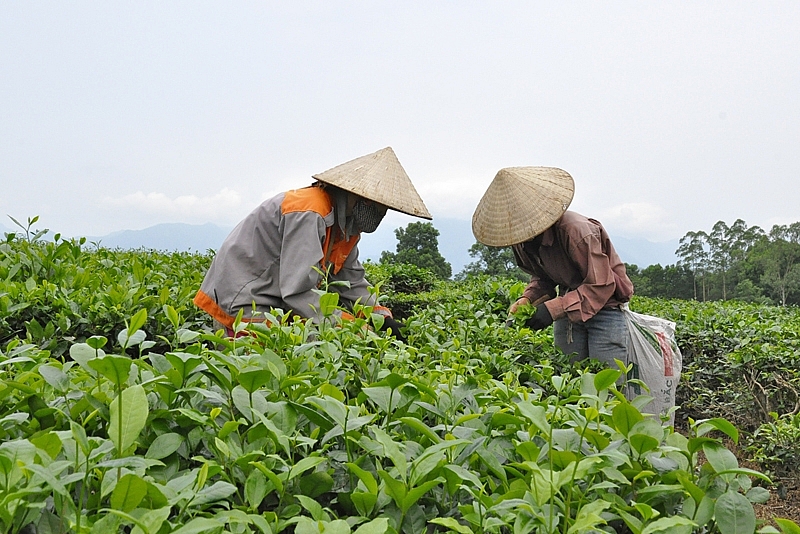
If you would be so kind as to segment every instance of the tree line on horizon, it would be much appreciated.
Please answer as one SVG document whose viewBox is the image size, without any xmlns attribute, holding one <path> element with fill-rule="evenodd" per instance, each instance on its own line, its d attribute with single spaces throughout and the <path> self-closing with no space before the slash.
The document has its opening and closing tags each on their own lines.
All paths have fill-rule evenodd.
<svg viewBox="0 0 800 534">
<path fill-rule="evenodd" d="M 637 294 L 641 296 L 706 301 L 732 299 L 785 306 L 800 304 L 800 222 L 787 225 L 776 225 L 768 232 L 757 226 L 749 226 L 740 218 L 730 225 L 721 220 L 714 224 L 710 231 L 691 231 L 681 238 L 676 252 L 678 263 L 664 266 L 657 264 L 641 268 L 634 264 L 625 264 Z M 453 276 L 452 268 L 438 250 L 439 231 L 429 222 L 415 222 L 394 231 L 398 241 L 396 253 L 383 251 L 379 263 L 404 263 L 430 270 L 439 278 L 460 280 L 479 275 L 506 276 L 526 281 L 530 278 L 516 264 L 510 247 L 490 247 L 477 242 L 470 247 L 469 254 L 474 260 Z"/>
</svg>

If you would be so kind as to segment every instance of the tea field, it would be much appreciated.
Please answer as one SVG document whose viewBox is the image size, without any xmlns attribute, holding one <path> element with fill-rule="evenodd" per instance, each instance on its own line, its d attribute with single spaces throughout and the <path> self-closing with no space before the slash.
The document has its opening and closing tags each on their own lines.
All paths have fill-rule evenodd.
<svg viewBox="0 0 800 534">
<path fill-rule="evenodd" d="M 624 370 L 599 368 L 591 362 L 574 367 L 553 348 L 551 333 L 506 326 L 505 309 L 524 287 L 511 279 L 477 278 L 461 282 L 439 282 L 411 267 L 366 266 L 384 301 L 407 323 L 405 344 L 375 330 L 380 317 L 361 307 L 360 318 L 340 326 L 306 324 L 276 312 L 268 317 L 271 327 L 251 325 L 242 337 L 226 338 L 190 303 L 212 256 L 195 254 L 108 250 L 59 237 L 47 242 L 32 234 L 9 236 L 0 244 L 0 528 L 3 532 L 150 533 L 515 533 L 800 532 L 790 519 L 755 512 L 785 489 L 798 465 L 798 314 L 793 310 L 729 303 L 705 303 L 635 299 L 631 308 L 676 320 L 685 363 L 675 430 L 640 412 L 646 397 L 629 402 L 615 387 Z M 334 292 L 322 297 L 327 310 L 337 306 Z"/>
</svg>

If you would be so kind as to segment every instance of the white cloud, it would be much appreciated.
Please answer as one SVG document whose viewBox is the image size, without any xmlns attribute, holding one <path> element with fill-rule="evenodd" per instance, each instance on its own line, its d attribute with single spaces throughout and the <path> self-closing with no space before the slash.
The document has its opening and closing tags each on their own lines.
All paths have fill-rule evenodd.
<svg viewBox="0 0 800 534">
<path fill-rule="evenodd" d="M 674 215 L 660 206 L 645 202 L 637 202 L 633 203 L 626 203 L 614 206 L 601 211 L 597 216 L 604 226 L 614 233 L 617 233 L 626 237 L 637 237 L 657 241 L 664 241 L 680 236 L 681 232 L 674 220 Z"/>
<path fill-rule="evenodd" d="M 439 217 L 471 220 L 474 211 L 488 186 L 487 180 L 469 179 L 458 180 L 454 179 L 441 180 L 425 182 L 415 186 L 425 204 L 435 219 Z"/>
<path fill-rule="evenodd" d="M 164 222 L 180 222 L 199 223 L 212 222 L 226 225 L 238 222 L 254 205 L 249 205 L 238 191 L 228 188 L 224 188 L 217 193 L 209 196 L 201 197 L 194 195 L 182 195 L 172 199 L 163 193 L 153 192 L 145 194 L 141 191 L 119 197 L 112 197 L 108 196 L 103 199 L 103 205 L 117 214 L 130 218 L 136 218 L 146 215 L 151 223 Z"/>
</svg>

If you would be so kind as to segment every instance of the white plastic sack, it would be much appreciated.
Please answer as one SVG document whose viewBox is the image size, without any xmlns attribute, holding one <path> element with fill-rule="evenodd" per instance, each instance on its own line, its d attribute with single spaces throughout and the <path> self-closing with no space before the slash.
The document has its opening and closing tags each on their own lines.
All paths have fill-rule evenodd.
<svg viewBox="0 0 800 534">
<path fill-rule="evenodd" d="M 653 397 L 652 401 L 643 407 L 642 412 L 658 415 L 666 415 L 675 405 L 675 395 L 682 367 L 682 356 L 675 339 L 675 323 L 658 317 L 631 312 L 625 304 L 622 308 L 625 315 L 629 333 L 629 356 L 633 367 L 629 377 L 641 380 L 650 388 L 649 396 Z M 649 395 L 639 385 L 628 383 L 625 393 L 630 401 L 640 395 Z M 669 417 L 668 425 L 674 425 L 674 411 Z"/>
</svg>

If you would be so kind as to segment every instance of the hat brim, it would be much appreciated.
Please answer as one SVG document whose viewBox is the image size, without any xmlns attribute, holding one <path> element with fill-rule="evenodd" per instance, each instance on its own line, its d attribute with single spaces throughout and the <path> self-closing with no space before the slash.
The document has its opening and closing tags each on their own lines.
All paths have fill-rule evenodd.
<svg viewBox="0 0 800 534">
<path fill-rule="evenodd" d="M 509 246 L 527 241 L 540 234 L 555 223 L 569 207 L 574 194 L 574 181 L 566 171 L 551 167 L 511 167 L 502 169 L 498 172 L 476 208 L 472 220 L 472 228 L 475 238 L 485 245 L 498 247 Z"/>
<path fill-rule="evenodd" d="M 414 187 L 391 147 L 387 147 L 374 153 L 360 157 L 313 176 L 317 180 L 340 188 L 383 205 L 390 209 L 414 216 L 430 220 L 432 216 Z"/>
</svg>

